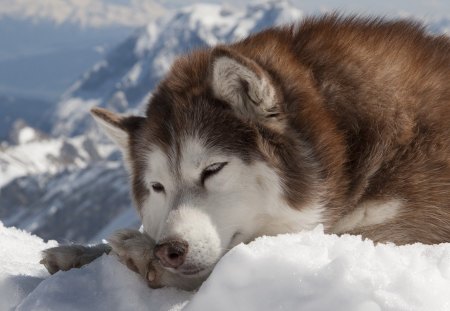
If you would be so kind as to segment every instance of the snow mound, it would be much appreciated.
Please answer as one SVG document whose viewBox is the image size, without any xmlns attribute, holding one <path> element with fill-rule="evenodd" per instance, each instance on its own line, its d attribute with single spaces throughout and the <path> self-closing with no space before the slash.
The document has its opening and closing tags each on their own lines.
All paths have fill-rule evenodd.
<svg viewBox="0 0 450 311">
<path fill-rule="evenodd" d="M 17 307 L 16 311 L 23 311 L 32 310 L 36 311 L 59 310 L 69 311 L 74 310 L 96 311 L 109 310 L 124 310 L 179 311 L 186 304 L 192 294 L 172 288 L 152 290 L 147 286 L 144 280 L 124 266 L 111 256 L 104 255 L 91 264 L 82 268 L 65 272 L 59 272 L 44 281 Z"/>
<path fill-rule="evenodd" d="M 44 267 L 39 264 L 40 257 L 40 253 L 43 249 L 56 246 L 56 242 L 52 241 L 45 243 L 37 236 L 33 236 L 26 232 L 15 228 L 5 228 L 0 221 L 0 310 L 11 310 L 33 290 L 48 274 Z"/>
<path fill-rule="evenodd" d="M 431 246 L 419 244 L 403 246 L 380 244 L 376 246 L 369 240 L 362 240 L 361 237 L 346 235 L 341 237 L 324 234 L 321 226 L 312 231 L 274 237 L 263 237 L 248 245 L 240 245 L 231 250 L 216 267 L 213 273 L 190 303 L 185 310 L 311 310 L 358 311 L 401 310 L 450 310 L 450 243 Z"/>
<path fill-rule="evenodd" d="M 421 310 L 446 311 L 450 309 L 450 243 L 431 246 L 418 244 L 398 247 L 390 244 L 380 244 L 375 246 L 372 242 L 356 236 L 325 235 L 321 226 L 312 231 L 274 237 L 262 237 L 247 245 L 239 245 L 226 254 L 218 264 L 209 278 L 196 293 L 167 288 L 154 290 L 147 287 L 144 281 L 110 256 L 105 255 L 86 267 L 56 274 L 41 281 L 46 274 L 37 264 L 39 251 L 47 245 L 37 238 L 14 229 L 8 229 L 0 226 L 0 250 L 5 253 L 0 256 L 0 292 L 1 310 L 7 310 L 22 300 L 16 310 L 179 310 L 244 310 L 248 311 L 299 310 L 368 311 L 391 310 Z M 29 279 L 26 291 L 18 287 L 16 280 L 10 277 L 21 275 Z"/>
</svg>

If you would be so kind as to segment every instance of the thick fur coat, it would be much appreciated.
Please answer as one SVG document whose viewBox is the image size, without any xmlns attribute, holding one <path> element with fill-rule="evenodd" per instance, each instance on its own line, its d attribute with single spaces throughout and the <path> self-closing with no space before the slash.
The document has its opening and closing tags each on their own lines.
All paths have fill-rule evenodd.
<svg viewBox="0 0 450 311">
<path fill-rule="evenodd" d="M 94 109 L 92 114 L 122 149 L 131 176 L 133 197 L 144 224 L 145 232 L 160 244 L 182 237 L 184 246 L 181 266 L 168 269 L 172 273 L 206 275 L 226 250 L 240 242 L 248 242 L 260 235 L 301 231 L 322 223 L 327 232 L 360 234 L 377 242 L 412 243 L 437 243 L 450 241 L 450 42 L 448 37 L 432 35 L 414 22 L 328 16 L 307 19 L 298 25 L 265 30 L 236 43 L 195 51 L 176 60 L 171 70 L 155 91 L 144 117 L 122 117 L 102 109 Z"/>
</svg>

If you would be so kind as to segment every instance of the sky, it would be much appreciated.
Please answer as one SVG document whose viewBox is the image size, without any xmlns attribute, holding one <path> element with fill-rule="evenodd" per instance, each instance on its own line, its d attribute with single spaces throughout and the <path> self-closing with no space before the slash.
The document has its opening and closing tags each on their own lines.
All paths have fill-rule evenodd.
<svg viewBox="0 0 450 311">
<path fill-rule="evenodd" d="M 179 8 L 188 4 L 199 2 L 222 3 L 227 3 L 233 6 L 244 6 L 253 1 L 233 0 L 205 0 L 201 1 L 191 0 L 32 0 L 0 0 L 0 16 L 21 16 L 26 18 L 51 16 L 54 21 L 61 22 L 66 19 L 71 19 L 80 23 L 87 24 L 107 25 L 117 20 L 122 24 L 130 26 L 135 26 L 148 19 L 163 15 L 167 9 Z M 336 10 L 351 13 L 356 13 L 397 16 L 400 12 L 430 19 L 450 17 L 450 0 L 444 0 L 291 0 L 289 1 L 307 13 L 313 13 Z M 124 19 L 117 18 L 120 14 Z"/>
<path fill-rule="evenodd" d="M 400 12 L 406 15 L 410 14 L 419 17 L 428 19 L 441 18 L 446 17 L 450 18 L 450 0 L 289 0 L 306 13 L 316 13 L 319 11 L 332 11 L 336 10 L 351 13 L 378 15 L 395 16 Z M 159 1 L 167 7 L 177 7 L 181 6 L 185 3 L 189 2 L 193 3 L 198 1 L 172 0 L 166 1 Z M 233 0 L 224 1 L 216 0 L 208 0 L 202 2 L 225 3 L 235 6 L 245 5 L 251 1 Z"/>
</svg>

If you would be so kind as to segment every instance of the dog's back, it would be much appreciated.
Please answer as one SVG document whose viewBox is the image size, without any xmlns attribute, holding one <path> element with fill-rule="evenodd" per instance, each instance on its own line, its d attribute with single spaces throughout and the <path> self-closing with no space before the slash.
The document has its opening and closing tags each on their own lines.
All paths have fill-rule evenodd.
<svg viewBox="0 0 450 311">
<path fill-rule="evenodd" d="M 308 139 L 322 165 L 327 185 L 327 215 L 330 232 L 345 232 L 360 233 L 377 241 L 392 241 L 400 244 L 419 241 L 427 243 L 450 241 L 450 45 L 448 37 L 428 35 L 420 25 L 404 21 L 387 22 L 375 19 L 369 20 L 353 18 L 343 19 L 332 16 L 327 18 L 305 20 L 299 27 L 267 30 L 230 47 L 256 61 L 274 77 L 283 89 L 287 114 L 295 114 L 288 124 L 294 129 L 289 135 L 299 134 Z M 289 97 L 303 95 L 304 101 Z"/>
<path fill-rule="evenodd" d="M 450 242 L 450 43 L 448 38 L 429 35 L 419 26 L 409 22 L 394 22 L 329 16 L 324 18 L 308 19 L 298 26 L 270 29 L 234 44 L 196 51 L 177 60 L 154 94 L 145 117 L 122 117 L 101 109 L 94 109 L 93 113 L 99 123 L 124 152 L 130 170 L 132 190 L 137 208 L 143 220 L 145 234 L 149 234 L 157 244 L 155 255 L 172 272 L 192 276 L 192 266 L 197 277 L 204 278 L 226 250 L 241 242 L 249 242 L 257 236 L 293 232 L 312 228 L 321 222 L 330 233 L 356 233 L 377 241 L 389 241 L 399 244 L 419 242 L 428 243 Z M 87 252 L 89 260 L 96 257 L 86 251 L 80 255 L 78 247 L 72 247 L 69 254 L 66 249 L 52 249 L 42 261 L 53 271 L 79 265 Z M 134 242 L 133 247 L 123 254 L 126 261 L 143 252 Z M 99 257 L 105 248 L 95 248 Z"/>
</svg>

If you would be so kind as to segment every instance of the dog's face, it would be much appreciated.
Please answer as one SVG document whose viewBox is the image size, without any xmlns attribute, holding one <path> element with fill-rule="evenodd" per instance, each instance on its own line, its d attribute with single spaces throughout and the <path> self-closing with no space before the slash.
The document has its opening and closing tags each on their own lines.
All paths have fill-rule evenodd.
<svg viewBox="0 0 450 311">
<path fill-rule="evenodd" d="M 147 233 L 161 243 L 165 241 L 182 240 L 186 242 L 188 247 L 187 255 L 182 265 L 175 270 L 185 275 L 208 273 L 213 266 L 224 253 L 236 244 L 252 240 L 263 218 L 257 209 L 263 210 L 268 201 L 276 205 L 277 183 L 276 176 L 264 162 L 256 159 L 244 159 L 238 155 L 220 148 L 208 147 L 208 143 L 200 137 L 189 135 L 180 141 L 179 150 L 173 154 L 167 154 L 160 147 L 153 145 L 148 153 L 148 165 L 141 176 L 143 185 L 148 191 L 140 199 L 140 207 L 143 224 Z"/>
<path fill-rule="evenodd" d="M 251 61 L 221 50 L 213 57 L 203 55 L 175 66 L 173 72 L 160 86 L 153 96 L 145 117 L 121 117 L 100 109 L 93 110 L 93 114 L 109 135 L 123 150 L 126 164 L 131 174 L 133 196 L 142 220 L 144 229 L 160 246 L 155 253 L 168 270 L 187 277 L 206 276 L 221 256 L 232 247 L 241 242 L 247 242 L 262 234 L 272 234 L 292 231 L 292 226 L 303 224 L 316 224 L 321 216 L 315 211 L 308 211 L 306 216 L 289 207 L 285 186 L 280 178 L 281 165 L 267 139 L 275 139 L 284 125 L 276 120 L 281 114 L 276 106 L 280 97 L 268 76 Z M 179 74 L 191 67 L 182 67 L 200 61 L 203 74 L 191 75 L 184 88 L 180 87 Z"/>
</svg>

